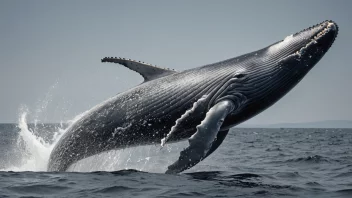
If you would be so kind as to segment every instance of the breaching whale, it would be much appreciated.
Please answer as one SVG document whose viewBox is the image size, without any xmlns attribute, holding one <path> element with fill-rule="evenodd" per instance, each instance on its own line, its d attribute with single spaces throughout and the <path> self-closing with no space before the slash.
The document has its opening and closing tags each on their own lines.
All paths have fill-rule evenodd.
<svg viewBox="0 0 352 198">
<path fill-rule="evenodd" d="M 112 57 L 103 58 L 102 62 L 118 63 L 144 76 L 144 82 L 128 91 L 118 94 L 93 108 L 71 126 L 67 130 L 52 150 L 48 164 L 48 171 L 65 171 L 74 163 L 87 157 L 107 151 L 148 144 L 166 144 L 170 142 L 180 141 L 188 138 L 189 146 L 182 151 L 177 161 L 169 166 L 166 173 L 179 173 L 195 165 L 217 149 L 228 133 L 230 128 L 256 115 L 272 105 L 281 98 L 301 80 L 325 54 L 334 42 L 338 32 L 338 25 L 332 21 L 324 21 L 324 22 L 303 30 L 267 47 L 251 53 L 219 62 L 180 72 L 169 69 L 165 69 L 141 62 L 128 59 Z"/>
</svg>

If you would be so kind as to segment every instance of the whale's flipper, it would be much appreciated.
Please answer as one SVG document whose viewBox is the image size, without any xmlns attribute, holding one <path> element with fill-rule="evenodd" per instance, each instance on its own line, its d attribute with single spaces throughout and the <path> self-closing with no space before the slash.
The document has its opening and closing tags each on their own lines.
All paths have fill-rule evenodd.
<svg viewBox="0 0 352 198">
<path fill-rule="evenodd" d="M 222 131 L 219 131 L 216 138 L 212 144 L 211 147 L 206 154 L 203 159 L 204 159 L 214 152 L 222 143 L 223 141 L 226 137 L 229 131 L 230 130 L 226 130 Z"/>
<path fill-rule="evenodd" d="M 192 108 L 188 109 L 181 117 L 176 120 L 175 124 L 171 129 L 169 133 L 161 140 L 161 147 L 163 147 L 167 142 L 171 136 L 175 133 L 177 134 L 178 131 L 183 130 L 183 127 L 181 126 L 186 126 L 190 124 L 190 122 L 193 122 L 192 117 L 193 117 L 202 113 L 202 112 L 206 107 L 207 103 L 206 101 L 207 95 L 203 95 L 202 97 L 195 102 L 193 104 Z"/>
<path fill-rule="evenodd" d="M 170 174 L 174 173 L 178 173 L 190 168 L 197 164 L 211 153 L 219 146 L 222 141 L 220 136 L 219 142 L 215 142 L 214 147 L 211 146 L 214 141 L 226 116 L 234 109 L 234 103 L 229 100 L 223 100 L 218 103 L 211 108 L 207 113 L 205 119 L 197 127 L 197 131 L 189 140 L 189 145 L 187 148 L 180 152 L 180 157 L 176 162 L 169 166 L 166 172 Z"/>
<path fill-rule="evenodd" d="M 106 62 L 117 63 L 122 65 L 132 70 L 137 72 L 141 75 L 143 76 L 145 82 L 148 81 L 152 80 L 165 76 L 175 73 L 178 73 L 174 70 L 159 67 L 146 63 L 129 59 L 113 57 L 106 57 L 100 60 L 103 62 Z"/>
</svg>

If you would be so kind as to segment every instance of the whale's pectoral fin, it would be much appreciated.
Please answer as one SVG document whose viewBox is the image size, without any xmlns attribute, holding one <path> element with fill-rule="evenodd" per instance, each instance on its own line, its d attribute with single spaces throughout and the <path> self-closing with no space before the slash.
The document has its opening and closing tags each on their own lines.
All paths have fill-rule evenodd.
<svg viewBox="0 0 352 198">
<path fill-rule="evenodd" d="M 189 140 L 189 145 L 187 148 L 180 152 L 180 156 L 178 160 L 174 163 L 168 167 L 167 173 L 178 173 L 190 168 L 197 164 L 211 153 L 219 146 L 222 141 L 221 138 L 221 135 L 218 144 L 215 140 L 214 148 L 212 145 L 217 135 L 224 120 L 229 113 L 233 110 L 234 106 L 233 102 L 229 100 L 223 100 L 218 103 L 211 108 L 207 113 L 205 119 L 197 127 L 197 131 Z"/>
<path fill-rule="evenodd" d="M 206 154 L 203 159 L 204 159 L 214 152 L 222 143 L 223 141 L 226 137 L 229 131 L 230 130 L 226 130 L 222 131 L 219 131 L 216 138 L 212 144 L 211 147 Z"/>
<path fill-rule="evenodd" d="M 206 101 L 207 95 L 203 95 L 202 97 L 195 102 L 193 104 L 192 108 L 188 109 L 181 117 L 176 120 L 175 124 L 171 129 L 169 133 L 161 140 L 161 147 L 163 147 L 172 136 L 175 132 L 177 134 L 180 130 L 184 130 L 182 126 L 186 126 L 191 124 L 193 121 L 192 117 L 193 117 L 202 113 L 206 107 L 207 103 Z"/>
<path fill-rule="evenodd" d="M 132 70 L 137 72 L 144 77 L 144 81 L 148 81 L 156 79 L 165 76 L 175 73 L 178 73 L 174 70 L 159 67 L 146 63 L 129 59 L 113 57 L 105 57 L 100 61 L 105 62 L 118 63 Z"/>
</svg>

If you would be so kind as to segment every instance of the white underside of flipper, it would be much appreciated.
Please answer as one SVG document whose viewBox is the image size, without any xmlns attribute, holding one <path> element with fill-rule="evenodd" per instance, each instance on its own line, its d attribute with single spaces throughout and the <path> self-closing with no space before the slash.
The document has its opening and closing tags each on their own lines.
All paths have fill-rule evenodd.
<svg viewBox="0 0 352 198">
<path fill-rule="evenodd" d="M 223 122 L 226 117 L 229 113 L 233 111 L 234 105 L 232 101 L 228 100 L 223 100 L 218 103 L 211 108 L 207 113 L 205 119 L 201 123 L 201 124 L 197 126 L 197 132 L 189 138 L 189 146 L 185 150 L 181 151 L 179 159 L 173 164 L 168 167 L 167 173 L 177 173 L 187 169 L 193 166 L 202 160 L 206 155 L 211 146 L 215 139 L 218 132 L 219 132 Z"/>
<path fill-rule="evenodd" d="M 166 137 L 164 137 L 161 141 L 161 147 L 163 147 L 166 143 L 168 140 L 177 129 L 177 128 L 182 122 L 183 121 L 189 117 L 191 113 L 192 113 L 199 107 L 206 102 L 207 95 L 205 95 L 200 98 L 200 99 L 193 103 L 193 104 L 192 108 L 188 110 L 178 119 L 177 119 L 175 124 L 171 129 L 169 133 L 168 133 Z"/>
</svg>

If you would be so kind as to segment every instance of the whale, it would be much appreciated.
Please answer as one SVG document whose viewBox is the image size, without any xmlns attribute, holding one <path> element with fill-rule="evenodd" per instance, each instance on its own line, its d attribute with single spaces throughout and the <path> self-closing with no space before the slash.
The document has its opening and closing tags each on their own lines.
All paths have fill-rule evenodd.
<svg viewBox="0 0 352 198">
<path fill-rule="evenodd" d="M 179 173 L 192 167 L 212 154 L 223 142 L 231 128 L 257 115 L 274 104 L 300 82 L 304 77 L 323 57 L 333 44 L 338 33 L 338 25 L 333 21 L 327 20 L 286 37 L 279 41 L 259 50 L 236 57 L 183 71 L 178 71 L 130 59 L 115 57 L 106 57 L 100 60 L 104 63 L 116 63 L 139 73 L 145 79 L 142 83 L 124 92 L 118 94 L 106 100 L 84 113 L 80 119 L 70 126 L 55 145 L 50 155 L 47 167 L 49 171 L 67 171 L 72 165 L 85 158 L 105 152 L 144 145 L 160 144 L 161 149 L 165 144 L 181 141 L 188 140 L 188 144 L 180 153 L 175 162 L 169 165 L 165 173 L 172 174 Z"/>
</svg>

